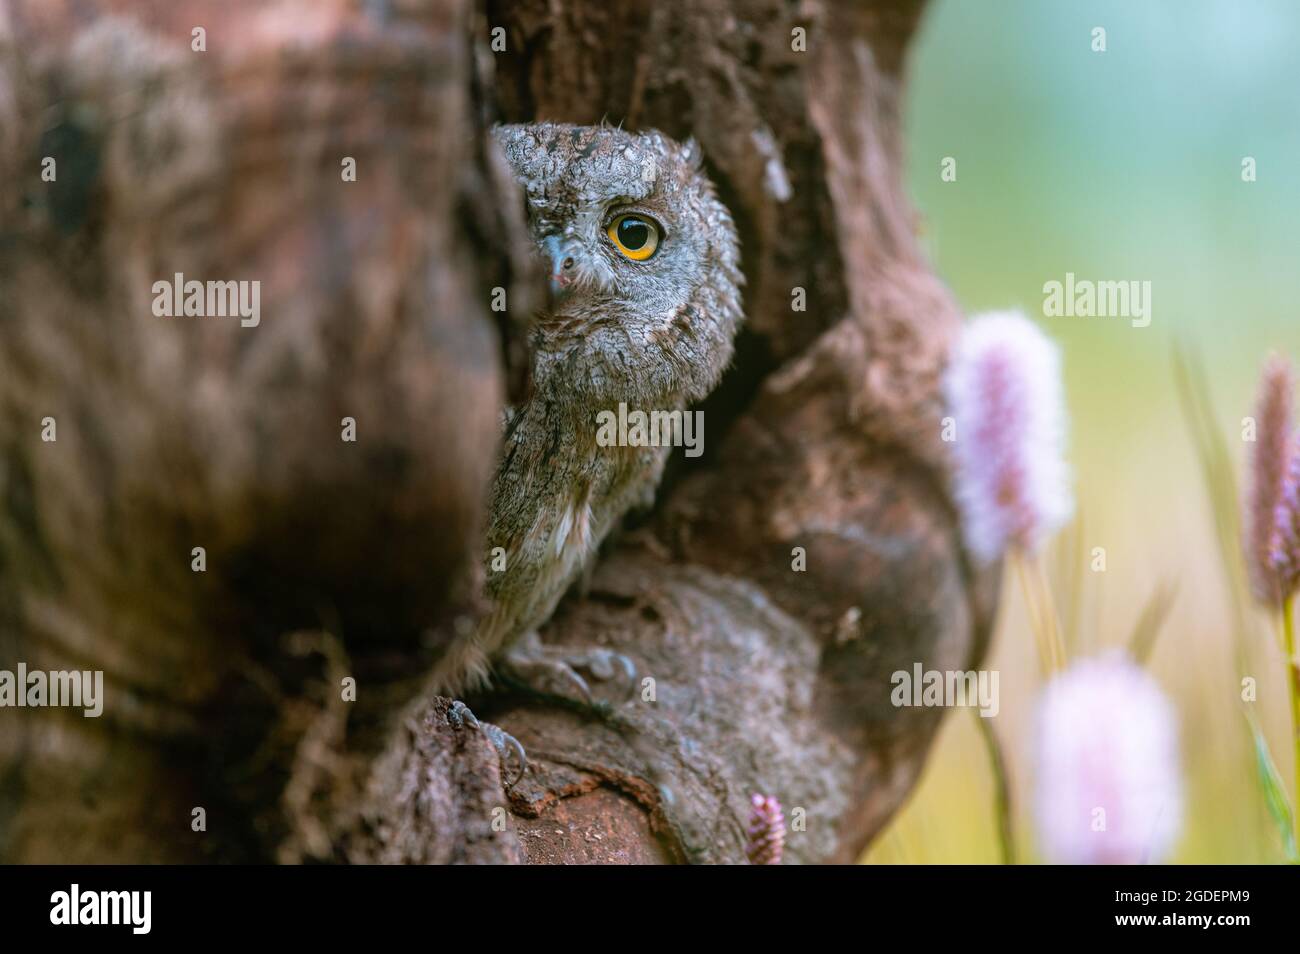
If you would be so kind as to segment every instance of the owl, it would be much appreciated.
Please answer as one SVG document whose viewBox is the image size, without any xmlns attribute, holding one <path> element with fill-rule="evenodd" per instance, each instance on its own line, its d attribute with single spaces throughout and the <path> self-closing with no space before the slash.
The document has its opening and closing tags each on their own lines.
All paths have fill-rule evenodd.
<svg viewBox="0 0 1300 954">
<path fill-rule="evenodd" d="M 656 132 L 633 133 L 610 127 L 539 123 L 496 127 L 495 137 L 524 194 L 531 239 L 549 277 L 549 303 L 533 318 L 533 391 L 520 406 L 508 410 L 503 450 L 490 494 L 488 594 L 493 604 L 478 628 L 454 640 L 435 671 L 435 690 L 451 695 L 499 676 L 538 690 L 592 700 L 583 671 L 597 678 L 636 673 L 628 660 L 607 651 L 542 646 L 535 633 L 591 559 L 600 543 L 633 505 L 651 501 L 671 447 L 607 446 L 598 440 L 598 417 L 623 405 L 649 413 L 681 411 L 713 389 L 732 356 L 734 336 L 742 317 L 737 235 L 731 216 L 702 170 L 700 150 L 692 140 L 682 145 Z"/>
</svg>

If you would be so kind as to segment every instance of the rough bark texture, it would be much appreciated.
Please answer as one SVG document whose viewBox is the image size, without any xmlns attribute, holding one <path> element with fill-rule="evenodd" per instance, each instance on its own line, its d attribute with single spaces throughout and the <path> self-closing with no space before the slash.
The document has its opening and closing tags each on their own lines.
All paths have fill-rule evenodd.
<svg viewBox="0 0 1300 954">
<path fill-rule="evenodd" d="M 996 580 L 966 563 L 948 492 L 937 383 L 960 313 L 918 253 L 901 179 L 900 74 L 920 3 L 748 0 L 539 0 L 250 3 L 0 0 L 0 204 L 0 667 L 105 669 L 108 700 L 99 721 L 68 710 L 0 710 L 0 858 L 17 861 L 246 859 L 441 862 L 742 862 L 749 794 L 772 794 L 807 823 L 786 837 L 787 862 L 852 861 L 913 787 L 940 719 L 939 710 L 894 708 L 889 700 L 892 671 L 973 666 L 985 645 Z M 603 119 L 696 139 L 743 236 L 747 324 L 732 373 L 705 405 L 709 453 L 669 475 L 654 514 L 607 547 L 585 594 L 571 594 L 543 634 L 547 642 L 606 645 L 630 655 L 653 685 L 602 718 L 539 700 L 497 695 L 468 701 L 528 747 L 530 772 L 507 793 L 486 735 L 448 722 L 448 701 L 417 692 L 439 629 L 470 625 L 479 609 L 480 526 L 505 391 L 519 386 L 532 283 L 518 198 L 484 136 L 491 121 Z M 176 272 L 261 279 L 263 326 L 154 318 L 149 287 Z M 496 286 L 508 289 L 509 321 L 487 308 Z M 41 157 L 58 157 L 58 184 L 41 181 Z M 357 419 L 358 442 L 339 441 L 342 417 Z M 358 181 L 341 184 L 340 159 L 355 157 Z M 340 701 L 339 681 L 357 678 L 357 702 Z M 206 547 L 207 573 L 191 572 L 193 546 Z M 58 442 L 41 441 L 43 417 L 57 419 Z M 207 53 L 191 50 L 193 27 L 207 28 Z M 192 807 L 207 808 L 207 831 L 191 830 Z M 791 310 L 794 288 L 806 290 L 807 311 Z"/>
</svg>

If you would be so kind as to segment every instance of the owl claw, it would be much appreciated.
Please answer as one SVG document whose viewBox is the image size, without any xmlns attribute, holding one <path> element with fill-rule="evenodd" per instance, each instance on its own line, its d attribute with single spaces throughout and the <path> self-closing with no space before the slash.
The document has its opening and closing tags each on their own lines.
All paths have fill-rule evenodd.
<svg viewBox="0 0 1300 954">
<path fill-rule="evenodd" d="M 465 704 L 457 700 L 452 703 L 447 715 L 448 720 L 456 729 L 467 727 L 481 731 L 493 745 L 497 752 L 501 766 L 504 789 L 510 789 L 523 777 L 527 768 L 527 760 L 526 753 L 521 743 L 513 736 L 491 723 L 481 722 Z M 518 762 L 518 772 L 506 781 L 511 753 L 515 756 Z"/>
<path fill-rule="evenodd" d="M 598 705 L 589 684 L 577 670 L 586 670 L 595 679 L 603 682 L 625 681 L 628 687 L 634 684 L 637 666 L 626 655 L 604 648 L 575 649 L 567 647 L 544 647 L 533 633 L 517 647 L 505 655 L 497 668 L 506 678 L 536 692 L 568 698 L 589 707 Z"/>
<path fill-rule="evenodd" d="M 499 663 L 498 670 L 506 679 L 538 693 L 554 695 L 575 700 L 589 706 L 594 704 L 594 697 L 586 680 L 565 660 L 536 655 L 526 652 L 511 652 Z"/>
<path fill-rule="evenodd" d="M 607 649 L 600 648 L 588 650 L 575 659 L 576 664 L 583 665 L 590 670 L 595 677 L 603 681 L 613 681 L 620 675 L 628 685 L 634 684 L 637 671 L 635 663 L 626 655 Z"/>
</svg>

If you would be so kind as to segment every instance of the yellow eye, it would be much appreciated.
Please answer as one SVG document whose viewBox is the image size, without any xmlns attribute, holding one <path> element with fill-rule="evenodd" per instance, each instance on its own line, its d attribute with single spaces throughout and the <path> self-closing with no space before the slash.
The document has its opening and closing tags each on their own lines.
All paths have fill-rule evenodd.
<svg viewBox="0 0 1300 954">
<path fill-rule="evenodd" d="M 633 261 L 645 261 L 654 255 L 657 249 L 660 237 L 659 229 L 656 223 L 648 217 L 634 214 L 627 214 L 617 218 L 607 229 L 607 235 L 619 251 Z"/>
</svg>

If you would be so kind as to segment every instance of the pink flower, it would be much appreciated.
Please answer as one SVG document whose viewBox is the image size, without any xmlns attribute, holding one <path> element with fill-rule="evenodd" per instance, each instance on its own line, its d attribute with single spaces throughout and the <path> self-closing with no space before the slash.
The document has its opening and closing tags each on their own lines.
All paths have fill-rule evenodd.
<svg viewBox="0 0 1300 954">
<path fill-rule="evenodd" d="M 1274 590 L 1283 601 L 1300 589 L 1300 434 L 1293 439 L 1288 470 L 1283 478 L 1279 499 L 1275 508 L 1269 548 L 1269 569 L 1272 576 Z"/>
<path fill-rule="evenodd" d="M 1245 527 L 1245 555 L 1252 589 L 1256 597 L 1267 605 L 1278 605 L 1286 596 L 1275 565 L 1275 535 L 1279 528 L 1279 511 L 1294 444 L 1292 433 L 1294 380 L 1289 362 L 1274 355 L 1266 364 L 1261 379 L 1255 418 L 1256 432 L 1249 470 L 1244 521 Z"/>
<path fill-rule="evenodd" d="M 980 560 L 994 560 L 1011 544 L 1032 552 L 1050 532 L 1068 520 L 1074 508 L 1065 456 L 1066 418 L 1058 348 L 1019 311 L 986 314 L 971 321 L 957 346 L 945 380 L 946 400 L 955 424 L 956 497 L 962 516 L 968 547 Z"/>
<path fill-rule="evenodd" d="M 1035 747 L 1036 781 L 1035 812 L 1041 852 L 1051 861 L 1076 864 L 1159 862 L 1175 844 L 1181 824 L 1182 800 L 1175 713 L 1154 679 L 1121 651 L 1100 658 L 1079 661 L 1048 684 L 1038 704 Z"/>
<path fill-rule="evenodd" d="M 780 864 L 782 858 L 785 830 L 784 818 L 780 802 L 774 797 L 757 794 L 751 795 L 751 810 L 747 835 L 747 856 L 752 864 Z"/>
</svg>

